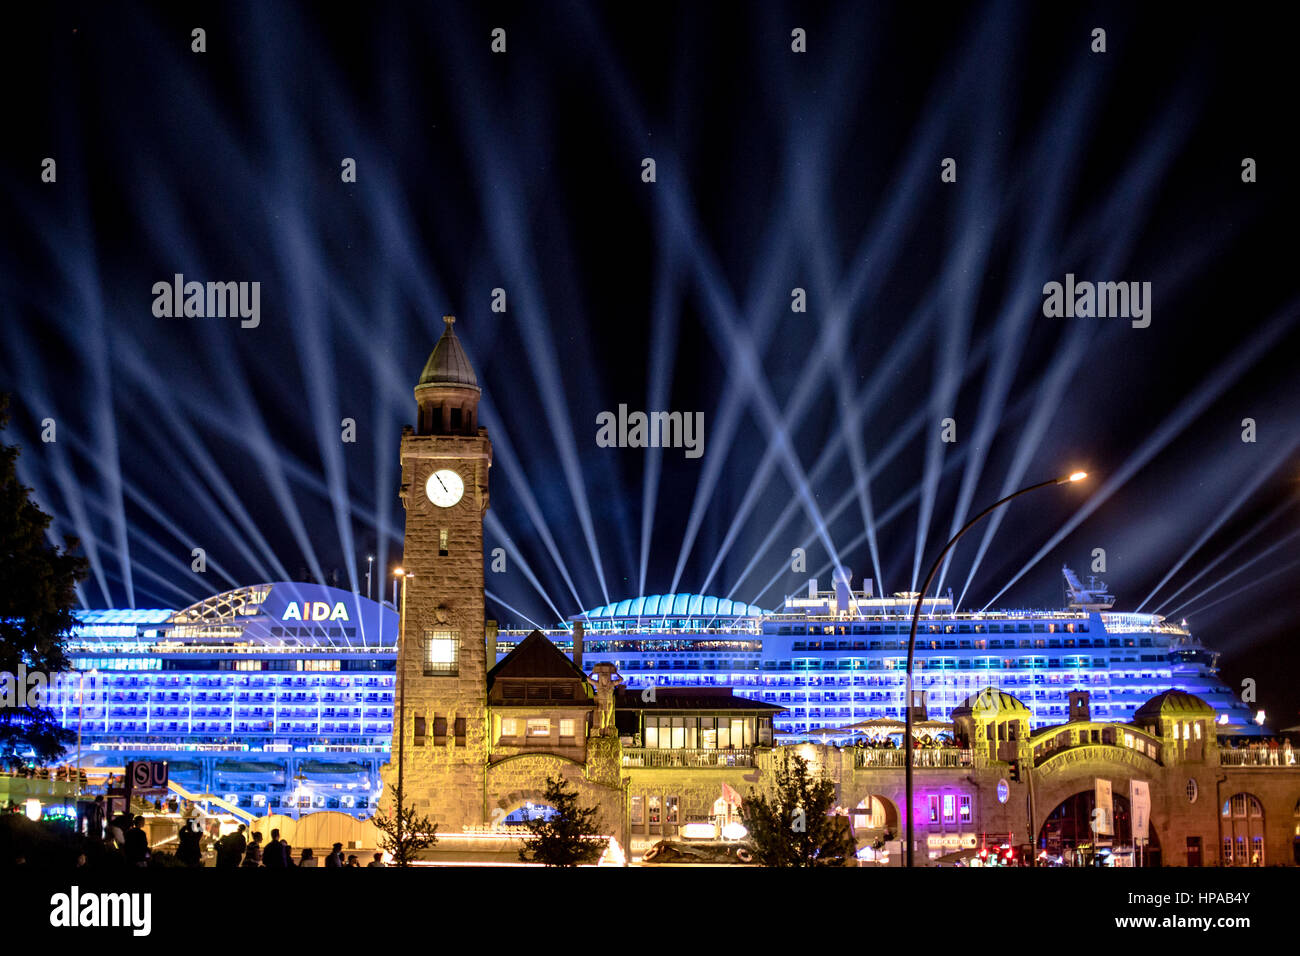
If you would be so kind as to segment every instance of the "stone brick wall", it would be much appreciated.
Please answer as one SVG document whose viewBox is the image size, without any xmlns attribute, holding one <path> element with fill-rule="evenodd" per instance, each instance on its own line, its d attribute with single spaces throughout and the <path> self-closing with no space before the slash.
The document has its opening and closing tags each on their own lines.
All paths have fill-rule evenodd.
<svg viewBox="0 0 1300 956">
<path fill-rule="evenodd" d="M 400 726 L 404 785 L 410 800 L 448 830 L 483 822 L 483 771 L 488 753 L 482 516 L 488 505 L 488 475 L 492 447 L 483 429 L 476 435 L 416 435 L 408 430 L 403 436 L 400 451 L 402 467 L 401 495 L 406 512 L 403 567 L 412 578 L 407 581 L 405 634 L 399 656 L 397 715 L 403 703 L 406 709 Z M 457 676 L 424 676 L 423 649 L 426 629 L 455 632 L 460 640 Z M 438 508 L 428 500 L 424 487 L 430 473 L 441 468 L 455 469 L 464 479 L 465 495 L 453 508 Z M 414 746 L 415 717 L 424 717 L 427 734 L 424 746 Z M 435 719 L 446 718 L 447 735 L 442 745 L 434 742 Z M 399 743 L 395 736 L 393 763 L 385 784 L 395 782 Z M 453 734 L 457 717 L 465 720 L 463 743 Z M 440 554 L 442 530 L 447 530 L 447 555 Z"/>
</svg>

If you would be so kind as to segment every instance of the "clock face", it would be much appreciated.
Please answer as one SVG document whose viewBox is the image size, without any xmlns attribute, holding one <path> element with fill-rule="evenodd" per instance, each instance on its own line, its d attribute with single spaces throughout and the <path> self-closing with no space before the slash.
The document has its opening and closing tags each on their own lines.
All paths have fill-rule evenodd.
<svg viewBox="0 0 1300 956">
<path fill-rule="evenodd" d="M 426 483 L 426 494 L 429 500 L 435 505 L 442 508 L 451 507 L 460 501 L 464 492 L 463 479 L 455 470 L 443 469 L 437 471 L 430 475 Z"/>
</svg>

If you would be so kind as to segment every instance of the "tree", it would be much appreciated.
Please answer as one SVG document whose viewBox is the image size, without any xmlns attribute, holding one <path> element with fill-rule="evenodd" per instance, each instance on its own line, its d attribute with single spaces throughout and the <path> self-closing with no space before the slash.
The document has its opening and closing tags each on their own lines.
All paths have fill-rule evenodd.
<svg viewBox="0 0 1300 956">
<path fill-rule="evenodd" d="M 391 855 L 394 867 L 408 867 L 419 852 L 436 844 L 438 824 L 433 822 L 426 816 L 418 815 L 413 807 L 407 806 L 402 786 L 395 786 L 393 790 L 393 810 L 389 813 L 377 813 L 371 820 L 380 831 L 379 848 Z"/>
<path fill-rule="evenodd" d="M 768 793 L 754 790 L 741 802 L 740 815 L 752 843 L 755 862 L 765 866 L 787 867 L 844 866 L 856 849 L 845 818 L 831 813 L 836 802 L 834 784 L 825 776 L 813 777 L 804 758 L 786 748 L 780 748 L 780 755 L 775 762 L 773 782 Z"/>
<path fill-rule="evenodd" d="M 519 852 L 521 861 L 541 863 L 547 866 L 571 867 L 598 861 L 608 845 L 608 839 L 598 835 L 598 807 L 578 807 L 578 794 L 562 776 L 554 778 L 548 776 L 543 798 L 555 811 L 550 817 L 525 818 L 524 824 L 531 835 Z"/>
<path fill-rule="evenodd" d="M 87 575 L 86 558 L 73 553 L 79 542 L 70 536 L 62 549 L 47 537 L 51 517 L 41 511 L 17 477 L 18 447 L 0 443 L 0 670 L 12 682 L 20 672 L 45 674 L 46 680 L 69 667 L 62 645 L 76 622 L 75 611 L 78 601 L 75 585 Z M 25 765 L 31 753 L 41 765 L 58 757 L 76 735 L 58 724 L 51 710 L 27 699 L 26 686 L 14 687 L 14 706 L 0 707 L 0 764 L 10 767 Z M 0 430 L 8 425 L 8 396 L 0 396 Z"/>
</svg>

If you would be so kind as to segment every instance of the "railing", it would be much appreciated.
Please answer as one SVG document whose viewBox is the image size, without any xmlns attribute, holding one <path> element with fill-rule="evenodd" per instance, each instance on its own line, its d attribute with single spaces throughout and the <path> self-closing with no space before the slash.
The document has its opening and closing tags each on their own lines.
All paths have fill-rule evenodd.
<svg viewBox="0 0 1300 956">
<path fill-rule="evenodd" d="M 1220 766 L 1281 767 L 1297 767 L 1297 758 L 1294 749 L 1288 754 L 1284 749 L 1280 748 L 1276 750 L 1229 750 L 1219 749 Z"/>
<path fill-rule="evenodd" d="M 913 752 L 913 767 L 918 768 L 951 768 L 968 767 L 972 765 L 971 751 L 967 749 L 949 748 L 916 748 Z M 854 766 L 858 769 L 891 768 L 904 768 L 906 760 L 906 751 L 899 749 L 877 748 L 854 748 Z"/>
<path fill-rule="evenodd" d="M 623 748 L 622 764 L 625 767 L 670 768 L 720 768 L 753 766 L 753 751 L 748 748 L 722 749 L 669 749 Z"/>
</svg>

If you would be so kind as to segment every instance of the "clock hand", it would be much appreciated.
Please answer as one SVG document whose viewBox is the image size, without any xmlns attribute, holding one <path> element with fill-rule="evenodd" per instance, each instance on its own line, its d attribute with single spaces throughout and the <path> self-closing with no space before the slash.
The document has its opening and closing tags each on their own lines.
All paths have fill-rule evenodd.
<svg viewBox="0 0 1300 956">
<path fill-rule="evenodd" d="M 440 477 L 435 473 L 434 477 L 438 480 L 439 483 L 442 487 L 444 491 L 450 493 L 447 487 Z"/>
</svg>

